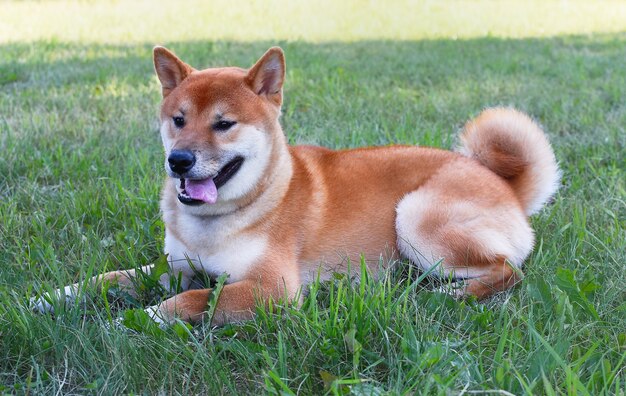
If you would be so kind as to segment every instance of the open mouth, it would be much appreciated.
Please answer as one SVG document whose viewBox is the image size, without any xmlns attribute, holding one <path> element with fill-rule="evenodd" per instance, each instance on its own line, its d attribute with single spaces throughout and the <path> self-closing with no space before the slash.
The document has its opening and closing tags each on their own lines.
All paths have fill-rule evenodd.
<svg viewBox="0 0 626 396">
<path fill-rule="evenodd" d="M 182 191 L 178 194 L 178 198 L 181 203 L 194 206 L 206 203 L 213 204 L 217 201 L 217 190 L 226 183 L 237 173 L 244 161 L 244 157 L 238 156 L 229 162 L 220 169 L 215 177 L 204 179 L 188 179 L 180 178 L 181 183 L 180 187 Z"/>
</svg>

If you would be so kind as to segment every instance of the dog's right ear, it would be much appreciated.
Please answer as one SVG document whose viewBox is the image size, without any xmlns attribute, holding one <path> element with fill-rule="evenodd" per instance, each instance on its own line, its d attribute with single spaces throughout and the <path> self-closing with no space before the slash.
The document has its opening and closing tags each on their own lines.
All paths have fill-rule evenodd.
<svg viewBox="0 0 626 396">
<path fill-rule="evenodd" d="M 162 89 L 162 96 L 164 98 L 186 78 L 189 76 L 194 69 L 182 61 L 173 53 L 164 47 L 156 46 L 153 50 L 153 56 L 155 71 L 161 83 Z"/>
</svg>

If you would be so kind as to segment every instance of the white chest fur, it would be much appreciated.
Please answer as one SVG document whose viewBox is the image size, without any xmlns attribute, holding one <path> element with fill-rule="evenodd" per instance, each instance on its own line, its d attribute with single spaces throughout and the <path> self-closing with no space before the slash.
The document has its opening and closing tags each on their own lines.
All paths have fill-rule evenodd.
<svg viewBox="0 0 626 396">
<path fill-rule="evenodd" d="M 209 222 L 196 219 L 192 216 L 188 216 L 176 230 L 176 234 L 180 235 L 183 240 L 178 239 L 170 232 L 166 231 L 165 244 L 165 251 L 169 256 L 173 272 L 181 271 L 184 275 L 193 276 L 192 264 L 196 271 L 203 271 L 215 278 L 225 272 L 229 275 L 226 283 L 232 283 L 244 279 L 249 270 L 261 260 L 266 249 L 267 241 L 265 237 L 248 233 L 237 232 L 220 221 Z"/>
</svg>

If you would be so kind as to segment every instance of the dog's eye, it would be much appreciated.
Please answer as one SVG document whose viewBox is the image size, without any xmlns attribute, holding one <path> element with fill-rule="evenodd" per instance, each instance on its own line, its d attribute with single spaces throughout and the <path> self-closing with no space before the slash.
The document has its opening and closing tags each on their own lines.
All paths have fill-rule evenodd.
<svg viewBox="0 0 626 396">
<path fill-rule="evenodd" d="M 213 129 L 217 131 L 225 131 L 229 129 L 234 125 L 237 123 L 234 121 L 230 121 L 222 120 L 213 124 Z"/>
<path fill-rule="evenodd" d="M 185 123 L 185 121 L 183 117 L 176 116 L 172 118 L 175 126 L 179 128 L 180 128 L 184 127 Z"/>
</svg>

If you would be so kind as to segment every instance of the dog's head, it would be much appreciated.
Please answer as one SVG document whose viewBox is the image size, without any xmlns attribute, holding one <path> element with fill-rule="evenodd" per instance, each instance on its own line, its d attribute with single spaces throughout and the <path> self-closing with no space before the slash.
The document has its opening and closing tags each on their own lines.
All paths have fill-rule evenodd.
<svg viewBox="0 0 626 396">
<path fill-rule="evenodd" d="M 284 53 L 277 47 L 270 48 L 249 70 L 234 67 L 214 68 L 199 71 L 186 64 L 164 47 L 154 47 L 154 67 L 162 86 L 163 99 L 160 116 L 161 125 L 160 129 L 166 156 L 165 168 L 169 177 L 177 179 L 175 183 L 179 201 L 188 206 L 206 206 L 240 199 L 254 190 L 264 177 L 277 144 L 283 143 L 282 131 L 278 122 L 282 100 L 282 89 L 285 73 Z"/>
</svg>

